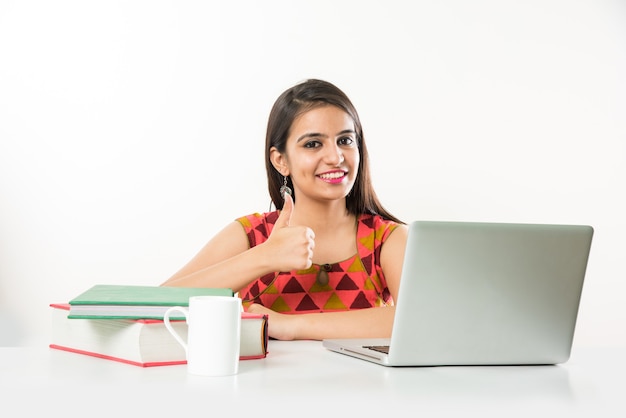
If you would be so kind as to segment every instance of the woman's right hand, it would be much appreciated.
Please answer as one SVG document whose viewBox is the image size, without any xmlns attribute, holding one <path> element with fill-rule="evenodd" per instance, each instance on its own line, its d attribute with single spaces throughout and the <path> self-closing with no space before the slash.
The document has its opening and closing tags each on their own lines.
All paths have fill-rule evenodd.
<svg viewBox="0 0 626 418">
<path fill-rule="evenodd" d="M 274 270 L 284 272 L 286 271 L 308 269 L 312 264 L 315 234 L 311 228 L 304 226 L 290 226 L 290 221 L 294 206 L 293 198 L 286 192 L 285 201 L 282 210 L 267 241 L 263 244 L 266 248 L 267 254 L 273 266 L 276 266 Z"/>
</svg>

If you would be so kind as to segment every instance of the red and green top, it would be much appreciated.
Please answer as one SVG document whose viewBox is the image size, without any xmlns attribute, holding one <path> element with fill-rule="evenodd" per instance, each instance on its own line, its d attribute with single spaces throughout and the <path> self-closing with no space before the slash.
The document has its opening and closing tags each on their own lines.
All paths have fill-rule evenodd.
<svg viewBox="0 0 626 418">
<path fill-rule="evenodd" d="M 380 253 L 382 245 L 390 234 L 398 225 L 377 215 L 362 214 L 358 219 L 356 242 L 358 253 L 346 260 L 334 264 L 312 265 L 309 269 L 286 272 L 270 273 L 253 281 L 238 293 L 245 304 L 252 302 L 260 304 L 277 312 L 289 314 L 340 311 L 392 305 L 393 301 L 380 264 Z M 275 211 L 262 214 L 257 213 L 236 219 L 243 225 L 251 248 L 266 241 L 270 235 L 280 212 Z"/>
</svg>

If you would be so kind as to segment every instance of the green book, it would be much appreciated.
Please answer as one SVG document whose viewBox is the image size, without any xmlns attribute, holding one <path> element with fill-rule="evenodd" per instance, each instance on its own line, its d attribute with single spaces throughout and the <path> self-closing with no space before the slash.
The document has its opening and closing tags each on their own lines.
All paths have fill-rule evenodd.
<svg viewBox="0 0 626 418">
<path fill-rule="evenodd" d="M 107 319 L 162 319 L 166 310 L 173 306 L 189 307 L 189 297 L 194 296 L 210 295 L 235 297 L 231 288 L 199 288 L 155 286 L 117 285 L 97 284 L 69 301 L 70 308 L 68 318 Z M 173 319 L 185 319 L 181 314 L 177 313 L 169 318 Z"/>
</svg>

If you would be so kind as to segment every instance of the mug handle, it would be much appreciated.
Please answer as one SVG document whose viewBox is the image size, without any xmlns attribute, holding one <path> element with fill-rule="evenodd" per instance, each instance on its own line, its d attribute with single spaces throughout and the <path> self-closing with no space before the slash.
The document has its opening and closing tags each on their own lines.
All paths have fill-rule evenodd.
<svg viewBox="0 0 626 418">
<path fill-rule="evenodd" d="M 189 311 L 185 307 L 176 306 L 168 309 L 164 314 L 163 320 L 165 325 L 168 330 L 177 341 L 180 345 L 181 344 L 187 354 L 188 349 L 188 345 L 173 328 L 170 323 L 170 314 L 177 311 L 183 314 L 188 321 Z"/>
</svg>

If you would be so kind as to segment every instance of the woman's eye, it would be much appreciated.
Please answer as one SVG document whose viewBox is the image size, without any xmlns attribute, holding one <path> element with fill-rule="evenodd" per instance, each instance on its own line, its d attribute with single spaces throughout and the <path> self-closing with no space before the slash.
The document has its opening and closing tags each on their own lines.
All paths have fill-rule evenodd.
<svg viewBox="0 0 626 418">
<path fill-rule="evenodd" d="M 305 149 L 306 148 L 316 148 L 320 146 L 320 145 L 319 141 L 309 141 L 304 144 Z"/>
<path fill-rule="evenodd" d="M 354 143 L 354 139 L 351 137 L 341 137 L 340 139 L 339 137 L 338 143 L 341 145 L 351 145 Z"/>
</svg>

